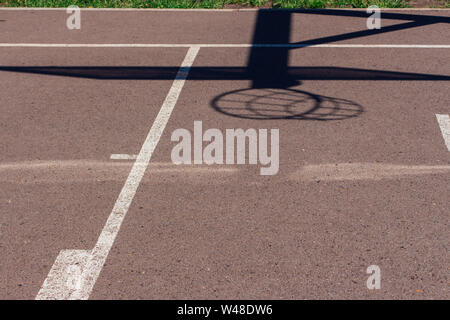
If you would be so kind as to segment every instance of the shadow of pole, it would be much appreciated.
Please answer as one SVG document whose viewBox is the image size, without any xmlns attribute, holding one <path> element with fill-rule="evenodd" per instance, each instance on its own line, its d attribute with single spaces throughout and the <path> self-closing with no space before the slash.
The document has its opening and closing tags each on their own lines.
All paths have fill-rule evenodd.
<svg viewBox="0 0 450 320">
<path fill-rule="evenodd" d="M 286 88 L 294 85 L 298 85 L 300 82 L 290 78 L 288 71 L 289 61 L 289 48 L 254 48 L 251 50 L 247 64 L 247 71 L 252 81 L 252 88 Z M 260 10 L 258 14 L 253 37 L 253 44 L 286 44 L 290 42 L 291 22 L 291 12 L 287 11 L 268 11 Z"/>
</svg>

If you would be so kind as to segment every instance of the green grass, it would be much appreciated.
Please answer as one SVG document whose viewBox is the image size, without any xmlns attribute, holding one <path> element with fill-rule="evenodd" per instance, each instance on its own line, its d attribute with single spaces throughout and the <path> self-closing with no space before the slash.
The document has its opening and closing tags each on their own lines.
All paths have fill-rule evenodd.
<svg viewBox="0 0 450 320">
<path fill-rule="evenodd" d="M 324 8 L 329 7 L 366 8 L 371 5 L 377 5 L 380 7 L 387 7 L 394 8 L 407 7 L 407 0 L 0 0 L 0 5 L 14 7 L 66 7 L 70 5 L 77 5 L 80 7 L 92 7 L 97 8 L 101 7 L 112 8 L 222 8 L 230 4 L 249 7 L 257 7 L 261 6 L 279 8 Z M 448 0 L 444 0 L 447 7 L 450 7 Z"/>
</svg>

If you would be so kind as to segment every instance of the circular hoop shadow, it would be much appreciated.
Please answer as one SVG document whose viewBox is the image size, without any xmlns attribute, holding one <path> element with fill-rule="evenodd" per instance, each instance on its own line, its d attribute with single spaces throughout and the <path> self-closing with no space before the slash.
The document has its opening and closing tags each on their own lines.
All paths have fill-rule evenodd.
<svg viewBox="0 0 450 320">
<path fill-rule="evenodd" d="M 214 98 L 211 103 L 212 107 L 217 111 L 230 116 L 247 119 L 256 119 L 260 120 L 275 119 L 324 120 L 340 120 L 358 116 L 363 112 L 362 106 L 350 100 L 328 97 L 314 94 L 304 91 L 288 88 L 245 88 L 224 93 Z"/>
</svg>

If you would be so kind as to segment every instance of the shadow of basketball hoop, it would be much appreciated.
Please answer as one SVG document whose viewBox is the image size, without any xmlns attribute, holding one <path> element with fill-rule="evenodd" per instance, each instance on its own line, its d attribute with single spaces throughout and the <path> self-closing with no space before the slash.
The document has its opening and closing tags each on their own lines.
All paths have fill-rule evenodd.
<svg viewBox="0 0 450 320">
<path fill-rule="evenodd" d="M 212 107 L 217 111 L 223 114 L 239 118 L 260 120 L 277 119 L 318 120 L 322 121 L 333 120 L 341 120 L 359 116 L 363 111 L 363 107 L 355 102 L 349 100 L 313 94 L 308 92 L 289 88 L 245 88 L 224 93 L 214 98 L 211 103 Z"/>
</svg>

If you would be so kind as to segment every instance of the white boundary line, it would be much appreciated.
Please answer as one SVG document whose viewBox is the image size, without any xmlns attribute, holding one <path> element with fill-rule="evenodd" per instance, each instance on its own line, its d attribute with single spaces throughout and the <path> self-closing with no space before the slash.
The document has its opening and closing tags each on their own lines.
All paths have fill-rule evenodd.
<svg viewBox="0 0 450 320">
<path fill-rule="evenodd" d="M 137 189 L 143 177 L 152 155 L 159 141 L 171 115 L 192 65 L 200 48 L 196 47 L 190 47 L 179 69 L 175 79 L 138 155 L 136 160 L 108 218 L 95 246 L 92 250 L 62 250 L 56 260 L 35 299 L 88 299 L 90 294 L 101 271 L 133 199 Z"/>
<path fill-rule="evenodd" d="M 436 116 L 438 123 L 440 127 L 441 132 L 448 150 L 450 151 L 450 116 L 445 114 L 436 114 Z"/>
<path fill-rule="evenodd" d="M 99 44 L 101 43 L 84 43 L 68 43 L 64 44 L 60 43 L 0 43 L 0 47 L 27 47 L 50 48 L 189 48 L 193 47 L 206 48 L 248 48 L 252 47 L 261 48 L 273 47 L 288 48 L 302 48 L 306 47 L 317 48 L 407 48 L 440 49 L 450 49 L 450 44 L 367 44 L 165 44 L 137 43 L 133 44 L 119 43 L 115 44 L 109 43 Z"/>
</svg>

